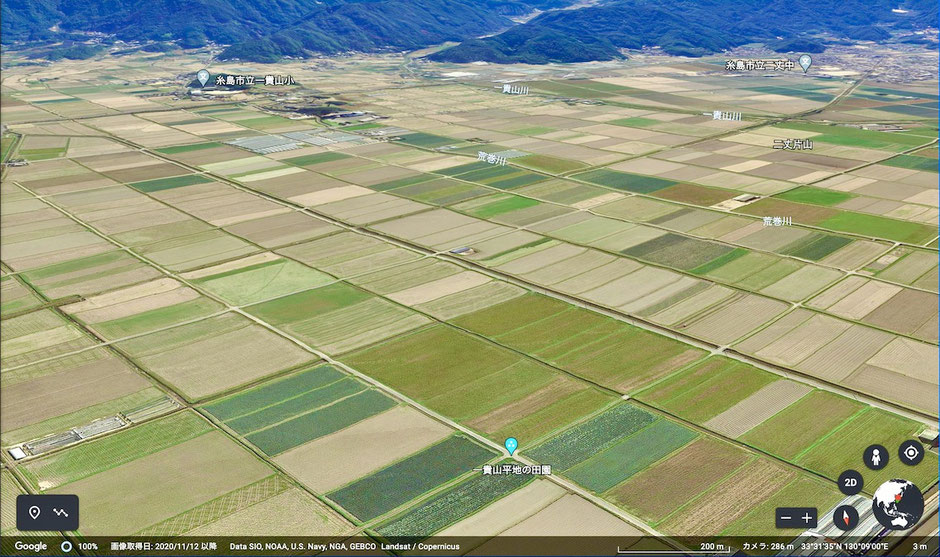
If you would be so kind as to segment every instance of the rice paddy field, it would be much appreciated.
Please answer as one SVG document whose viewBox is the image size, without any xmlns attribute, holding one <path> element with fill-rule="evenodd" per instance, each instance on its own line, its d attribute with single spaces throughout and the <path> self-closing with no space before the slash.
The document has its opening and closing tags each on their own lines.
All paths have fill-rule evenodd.
<svg viewBox="0 0 940 557">
<path fill-rule="evenodd" d="M 584 382 L 573 379 L 545 364 L 442 323 L 342 358 L 350 366 L 364 372 L 434 411 L 477 430 L 498 441 L 505 432 L 516 431 L 522 446 L 552 431 L 611 403 L 614 397 Z"/>
<path fill-rule="evenodd" d="M 4 159 L 23 158 L 29 164 L 3 167 L 0 207 L 0 462 L 0 533 L 13 533 L 10 493 L 78 493 L 84 503 L 78 536 L 364 535 L 377 539 L 475 536 L 470 552 L 497 551 L 500 537 L 586 535 L 628 538 L 648 533 L 735 543 L 743 536 L 801 534 L 773 528 L 773 510 L 780 506 L 817 506 L 822 514 L 842 500 L 835 481 L 846 468 L 863 472 L 866 496 L 884 479 L 907 477 L 925 491 L 937 488 L 937 453 L 912 468 L 892 459 L 883 471 L 865 469 L 861 454 L 872 442 L 895 448 L 936 426 L 938 375 L 936 96 L 933 88 L 850 78 L 807 75 L 725 78 L 712 58 L 640 62 L 568 68 L 473 66 L 460 78 L 431 61 L 423 75 L 403 73 L 400 54 L 335 58 L 315 71 L 294 61 L 275 65 L 301 83 L 291 94 L 335 98 L 362 115 L 352 120 L 303 118 L 275 111 L 280 102 L 248 90 L 212 101 L 173 95 L 175 79 L 202 63 L 192 56 L 123 57 L 125 81 L 111 78 L 100 61 L 55 63 L 69 71 L 51 80 L 46 66 L 11 67 L 3 82 Z M 483 466 L 550 464 L 551 475 L 483 474 Z M 811 140 L 812 150 L 777 150 L 777 139 Z M 530 95 L 502 95 L 499 81 L 524 83 Z M 714 120 L 713 110 L 744 112 L 741 121 Z M 505 438 L 516 437 L 520 451 L 507 454 Z"/>
</svg>

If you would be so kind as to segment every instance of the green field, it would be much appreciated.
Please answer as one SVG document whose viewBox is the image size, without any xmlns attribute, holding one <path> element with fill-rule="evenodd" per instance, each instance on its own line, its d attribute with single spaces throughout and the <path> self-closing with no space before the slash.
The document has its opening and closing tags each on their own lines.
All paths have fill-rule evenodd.
<svg viewBox="0 0 940 557">
<path fill-rule="evenodd" d="M 289 259 L 275 259 L 194 279 L 193 282 L 234 305 L 241 306 L 292 293 L 325 285 L 334 280 L 331 276 Z"/>
<path fill-rule="evenodd" d="M 822 103 L 827 103 L 834 98 L 834 94 L 823 93 L 811 90 L 796 85 L 794 86 L 768 86 L 748 87 L 744 89 L 771 94 L 790 96 Z"/>
<path fill-rule="evenodd" d="M 259 304 L 250 307 L 249 312 L 267 322 L 276 325 L 281 325 L 304 320 L 331 311 L 349 306 L 373 297 L 368 293 L 343 283 L 333 284 L 294 294 Z"/>
<path fill-rule="evenodd" d="M 496 457 L 496 452 L 483 447 L 463 436 L 453 436 L 350 484 L 326 495 L 362 521 L 369 521 L 386 513 L 430 490 L 442 485 Z"/>
<path fill-rule="evenodd" d="M 248 128 L 262 131 L 278 127 L 279 126 L 294 123 L 290 120 L 282 117 L 270 115 L 265 115 L 253 118 L 242 119 L 232 122 L 242 126 Z"/>
<path fill-rule="evenodd" d="M 732 262 L 752 252 L 744 248 L 735 248 L 730 251 L 704 264 L 689 270 L 692 274 L 707 275 Z"/>
<path fill-rule="evenodd" d="M 5 162 L 9 157 L 18 141 L 18 136 L 14 135 L 4 135 L 0 140 L 0 162 Z"/>
<path fill-rule="evenodd" d="M 226 422 L 280 403 L 291 398 L 327 385 L 345 377 L 344 373 L 329 365 L 323 365 L 297 373 L 285 378 L 268 382 L 261 386 L 255 387 L 206 405 L 202 407 L 219 420 Z"/>
<path fill-rule="evenodd" d="M 589 459 L 567 470 L 565 474 L 574 481 L 597 493 L 602 493 L 622 482 L 677 449 L 691 442 L 699 435 L 695 432 L 667 419 L 660 419 Z"/>
<path fill-rule="evenodd" d="M 508 194 L 498 194 L 474 201 L 474 207 L 463 210 L 472 215 L 480 218 L 487 219 L 509 212 L 540 205 L 540 202 L 529 198 Z"/>
<path fill-rule="evenodd" d="M 563 368 L 579 376 L 621 392 L 628 392 L 695 359 L 701 351 L 660 335 L 643 330 L 585 309 L 577 308 L 542 295 L 533 294 L 515 299 L 454 319 L 456 325 L 490 337 L 502 344 L 535 356 L 543 361 Z"/>
<path fill-rule="evenodd" d="M 459 317 L 453 321 L 456 325 L 490 337 L 498 338 L 499 336 L 543 319 L 550 317 L 568 309 L 569 305 L 562 301 L 534 293 Z"/>
<path fill-rule="evenodd" d="M 423 182 L 394 189 L 393 194 L 422 202 L 441 206 L 459 202 L 492 193 L 492 190 L 481 186 L 473 185 L 445 179 L 438 179 L 428 182 Z"/>
<path fill-rule="evenodd" d="M 520 358 L 512 353 L 474 338 L 449 327 L 438 325 L 393 340 L 378 346 L 354 353 L 344 358 L 350 365 L 403 392 L 409 396 L 424 400 L 449 392 L 473 381 L 504 369 L 517 362 Z"/>
<path fill-rule="evenodd" d="M 326 152 L 310 155 L 306 155 L 284 159 L 281 162 L 287 163 L 298 166 L 309 166 L 332 161 L 350 158 L 350 155 L 337 152 Z"/>
<path fill-rule="evenodd" d="M 934 172 L 938 172 L 938 162 L 937 158 L 924 157 L 916 155 L 899 155 L 886 161 L 882 161 L 880 164 L 909 169 Z"/>
<path fill-rule="evenodd" d="M 856 195 L 843 192 L 807 186 L 801 186 L 777 195 L 775 197 L 791 201 L 810 204 L 828 206 L 836 205 L 857 197 Z"/>
<path fill-rule="evenodd" d="M 919 119 L 932 119 L 936 120 L 938 114 L 937 109 L 937 101 L 932 102 L 926 102 L 907 104 L 896 104 L 878 107 L 877 110 L 909 116 Z"/>
<path fill-rule="evenodd" d="M 145 193 L 149 193 L 193 185 L 203 183 L 207 183 L 211 181 L 209 178 L 196 174 L 187 175 L 143 181 L 129 184 L 133 188 Z"/>
<path fill-rule="evenodd" d="M 34 308 L 43 304 L 43 300 L 24 285 L 17 278 L 10 276 L 1 276 L 0 281 L 5 298 L 0 301 L 0 316 L 6 318 L 14 314 Z"/>
<path fill-rule="evenodd" d="M 378 526 L 375 530 L 380 536 L 390 537 L 401 536 L 415 536 L 424 538 L 470 515 L 532 481 L 533 476 L 517 474 L 501 474 L 490 476 L 477 475 L 431 498 L 401 515 Z M 508 460 L 503 463 L 518 464 Z"/>
<path fill-rule="evenodd" d="M 668 233 L 662 236 L 623 250 L 622 253 L 642 260 L 682 270 L 689 270 L 705 266 L 709 266 L 711 262 L 718 260 L 725 260 L 733 252 L 735 248 L 716 243 L 683 236 L 676 234 Z"/>
<path fill-rule="evenodd" d="M 861 409 L 863 405 L 848 398 L 824 391 L 816 390 L 796 402 L 744 434 L 740 440 L 785 459 L 791 459 L 822 437 L 830 432 Z"/>
<path fill-rule="evenodd" d="M 58 99 L 53 99 L 32 101 L 32 104 L 55 104 L 73 102 L 78 102 L 82 99 L 74 98 L 56 98 Z"/>
<path fill-rule="evenodd" d="M 184 411 L 121 431 L 115 434 L 102 437 L 30 462 L 19 469 L 37 491 L 50 489 L 93 475 L 204 434 L 212 430 L 212 425 L 190 411 Z"/>
<path fill-rule="evenodd" d="M 459 165 L 436 170 L 434 172 L 437 174 L 448 176 L 457 176 L 475 171 L 488 169 L 494 166 L 484 161 L 476 161 L 474 162 Z"/>
<path fill-rule="evenodd" d="M 616 397 L 592 388 L 578 391 L 566 396 L 551 404 L 528 414 L 492 433 L 491 437 L 495 439 L 504 439 L 511 436 L 517 438 L 523 447 L 533 442 L 537 442 L 546 436 L 568 424 L 578 417 L 590 415 L 606 406 L 616 402 Z"/>
<path fill-rule="evenodd" d="M 567 430 L 525 453 L 529 457 L 538 462 L 552 465 L 553 469 L 561 472 L 569 469 L 617 443 L 624 438 L 656 421 L 657 417 L 635 406 L 628 404 L 620 404 L 590 419 Z"/>
<path fill-rule="evenodd" d="M 19 157 L 25 158 L 31 161 L 40 161 L 59 157 L 65 154 L 67 147 L 55 147 L 53 148 L 27 149 L 21 148 L 17 153 Z"/>
<path fill-rule="evenodd" d="M 815 141 L 840 145 L 864 147 L 892 151 L 901 151 L 930 142 L 927 138 L 901 134 L 860 129 L 855 127 L 797 122 L 786 122 L 774 125 L 775 128 L 792 129 L 814 132 L 821 134 L 810 138 Z"/>
<path fill-rule="evenodd" d="M 104 322 L 96 323 L 88 326 L 108 339 L 116 339 L 148 332 L 210 315 L 223 309 L 222 305 L 208 298 L 201 296 L 196 299 L 165 307 L 142 312 L 137 314 Z"/>
<path fill-rule="evenodd" d="M 523 358 L 519 355 L 447 326 L 436 325 L 351 355 L 346 358 L 348 364 L 453 419 L 468 420 L 528 394 L 549 382 L 555 375 L 550 368 Z"/>
<path fill-rule="evenodd" d="M 644 194 L 654 192 L 676 184 L 677 182 L 670 180 L 616 171 L 608 169 L 599 169 L 572 176 L 576 179 L 621 190 Z"/>
<path fill-rule="evenodd" d="M 485 184 L 501 179 L 521 174 L 523 171 L 512 166 L 508 166 L 496 165 L 484 163 L 485 167 L 454 175 L 462 180 L 470 181 Z"/>
<path fill-rule="evenodd" d="M 461 140 L 454 139 L 426 133 L 422 132 L 416 132 L 414 133 L 404 134 L 400 136 L 399 142 L 417 147 L 434 148 L 461 143 Z"/>
<path fill-rule="evenodd" d="M 638 117 L 630 117 L 628 118 L 624 118 L 613 120 L 606 123 L 610 124 L 638 128 L 645 128 L 655 126 L 664 122 L 648 118 Z"/>
<path fill-rule="evenodd" d="M 526 84 L 537 90 L 568 97 L 581 98 L 603 98 L 613 96 L 615 91 L 628 91 L 629 89 L 602 83 L 594 82 L 587 80 L 563 80 L 559 81 L 535 81 Z M 591 85 L 602 86 L 598 89 L 594 89 Z"/>
<path fill-rule="evenodd" d="M 886 100 L 894 98 L 899 100 L 913 97 L 914 98 L 938 101 L 938 96 L 933 94 L 916 92 L 912 91 L 897 89 L 893 89 L 885 87 L 878 87 L 866 85 L 862 85 L 858 89 L 855 95 L 870 98 Z M 864 93 L 868 92 L 874 93 L 874 95 Z"/>
<path fill-rule="evenodd" d="M 660 408 L 695 423 L 702 423 L 726 410 L 777 379 L 775 375 L 761 370 L 748 364 L 717 355 L 670 377 L 635 395 L 637 399 Z"/>
<path fill-rule="evenodd" d="M 508 190 L 537 183 L 549 179 L 542 175 L 523 171 L 497 180 L 492 180 L 485 182 L 489 186 L 503 190 Z"/>
<path fill-rule="evenodd" d="M 392 337 L 427 324 L 430 320 L 417 312 L 383 298 L 371 295 L 341 282 L 250 306 L 248 312 L 270 323 L 277 325 L 293 336 L 314 347 L 330 354 L 339 354 Z"/>
<path fill-rule="evenodd" d="M 520 399 L 549 384 L 556 376 L 551 369 L 537 362 L 522 359 L 497 372 L 475 379 L 470 375 L 472 380 L 446 393 L 442 393 L 427 399 L 427 405 L 446 415 L 461 421 L 468 420 L 511 402 Z"/>
<path fill-rule="evenodd" d="M 219 147 L 221 147 L 222 143 L 212 142 L 208 142 L 204 143 L 200 143 L 168 147 L 165 148 L 155 149 L 157 152 L 170 155 L 173 154 L 183 153 L 201 150 Z"/>
<path fill-rule="evenodd" d="M 268 455 L 273 456 L 312 440 L 334 432 L 391 408 L 397 404 L 394 400 L 375 390 L 366 390 L 323 408 L 304 414 L 247 435 L 246 439 Z"/>
<path fill-rule="evenodd" d="M 566 307 L 560 312 L 542 319 L 533 320 L 521 326 L 493 336 L 502 343 L 538 356 L 547 361 L 555 362 L 561 360 L 573 349 L 594 340 L 602 340 L 605 336 L 628 330 L 614 320 L 580 308 Z M 522 304 L 516 305 L 509 302 L 505 308 L 525 308 Z"/>
<path fill-rule="evenodd" d="M 907 466 L 900 461 L 894 448 L 907 439 L 915 438 L 922 426 L 915 422 L 876 408 L 868 407 L 845 424 L 798 455 L 795 460 L 799 464 L 834 480 L 845 470 L 851 468 L 861 471 L 864 481 L 864 490 L 870 494 L 883 482 L 893 478 L 904 478 L 924 489 L 938 479 L 938 460 L 936 454 L 926 451 L 923 462 L 914 467 Z M 890 454 L 887 466 L 879 471 L 870 470 L 860 464 L 865 447 L 877 442 L 887 448 Z"/>
<path fill-rule="evenodd" d="M 421 173 L 413 176 L 409 176 L 395 180 L 380 183 L 368 186 L 371 189 L 378 191 L 387 191 L 432 180 L 436 177 L 430 174 Z"/>
<path fill-rule="evenodd" d="M 832 230 L 853 233 L 860 235 L 912 243 L 921 244 L 937 236 L 938 230 L 936 226 L 929 226 L 918 223 L 859 213 L 855 213 L 846 211 L 820 222 L 820 226 Z"/>
<path fill-rule="evenodd" d="M 787 249 L 783 250 L 785 254 L 813 261 L 817 261 L 842 248 L 851 243 L 851 239 L 846 237 L 827 234 L 819 234 L 810 237 L 809 241 L 799 241 L 796 246 L 788 246 Z"/>
<path fill-rule="evenodd" d="M 251 433 L 277 424 L 283 421 L 325 406 L 333 402 L 360 392 L 365 389 L 365 385 L 351 377 L 346 377 L 322 387 L 294 396 L 279 403 L 246 415 L 225 422 L 230 428 L 243 435 L 247 435 Z"/>
<path fill-rule="evenodd" d="M 519 135 L 523 135 L 530 136 L 539 135 L 556 131 L 556 129 L 554 128 L 543 126 L 532 126 L 528 127 L 520 128 L 512 130 L 512 133 Z"/>
<path fill-rule="evenodd" d="M 914 222 L 849 211 L 844 211 L 829 207 L 789 201 L 775 197 L 762 199 L 734 211 L 759 216 L 776 216 L 783 215 L 792 217 L 794 223 L 807 224 L 834 231 L 852 233 L 867 237 L 895 240 L 901 242 L 922 243 L 937 236 L 937 226 L 929 226 Z M 804 245 L 805 240 L 801 240 L 798 245 Z"/>
<path fill-rule="evenodd" d="M 117 277 L 124 275 L 133 276 L 135 272 L 139 272 L 148 266 L 125 251 L 111 251 L 102 254 L 79 258 L 27 271 L 22 275 L 41 292 L 53 298 L 59 298 L 74 294 L 90 294 L 102 290 L 104 285 L 110 287 L 128 284 L 118 282 Z M 153 270 L 151 276 L 158 276 L 158 272 Z"/>
<path fill-rule="evenodd" d="M 702 351 L 679 342 L 626 324 L 618 324 L 616 331 L 604 337 L 597 343 L 585 345 L 583 338 L 570 339 L 562 346 L 569 351 L 556 358 L 558 365 L 592 381 L 596 382 L 622 393 L 629 393 L 699 357 Z M 556 353 L 562 348 L 555 348 Z"/>
<path fill-rule="evenodd" d="M 386 127 L 382 125 L 375 123 L 363 123 L 365 124 L 360 124 L 345 126 L 342 128 L 344 131 L 348 131 L 365 130 Z"/>
<path fill-rule="evenodd" d="M 776 282 L 804 266 L 803 263 L 789 259 L 775 258 L 776 260 L 766 267 L 745 277 L 734 282 L 739 287 L 750 290 L 759 290 Z M 758 254 L 753 253 L 749 255 L 757 256 Z"/>
</svg>

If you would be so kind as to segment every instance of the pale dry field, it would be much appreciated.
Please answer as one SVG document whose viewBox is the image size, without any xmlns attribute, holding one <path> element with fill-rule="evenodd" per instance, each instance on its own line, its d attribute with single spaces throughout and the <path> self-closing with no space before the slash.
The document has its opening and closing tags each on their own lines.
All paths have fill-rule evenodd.
<svg viewBox="0 0 940 557">
<path fill-rule="evenodd" d="M 297 478 L 305 485 L 321 493 L 329 492 L 447 437 L 451 433 L 451 429 L 411 408 L 398 407 L 362 421 L 342 430 L 292 449 L 276 457 L 274 461 Z"/>
</svg>

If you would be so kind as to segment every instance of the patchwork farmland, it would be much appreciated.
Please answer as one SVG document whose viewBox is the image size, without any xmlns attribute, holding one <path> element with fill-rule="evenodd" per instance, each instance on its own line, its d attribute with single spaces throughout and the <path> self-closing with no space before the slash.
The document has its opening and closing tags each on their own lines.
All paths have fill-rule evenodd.
<svg viewBox="0 0 940 557">
<path fill-rule="evenodd" d="M 0 533 L 13 533 L 11 493 L 79 493 L 83 523 L 68 539 L 108 534 L 160 536 L 299 535 L 395 537 L 472 536 L 466 551 L 497 551 L 502 537 L 584 535 L 627 538 L 658 533 L 660 550 L 694 539 L 733 544 L 739 536 L 799 536 L 801 529 L 775 529 L 774 508 L 816 506 L 822 515 L 843 500 L 836 481 L 845 469 L 861 470 L 867 497 L 885 480 L 903 476 L 928 494 L 937 491 L 937 452 L 930 449 L 916 468 L 892 459 L 882 471 L 863 467 L 862 452 L 875 442 L 895 453 L 902 441 L 929 436 L 938 416 L 936 108 L 887 98 L 936 94 L 912 85 L 882 95 L 877 82 L 781 75 L 770 88 L 761 77 L 722 78 L 713 59 L 655 64 L 656 76 L 625 68 L 585 68 L 583 80 L 533 73 L 530 95 L 502 95 L 489 81 L 518 79 L 507 66 L 472 67 L 488 80 L 435 75 L 402 77 L 399 54 L 338 58 L 316 72 L 291 61 L 285 68 L 374 119 L 342 125 L 331 119 L 285 117 L 258 95 L 235 101 L 172 97 L 169 86 L 120 85 L 96 63 L 46 83 L 13 67 L 3 87 L 5 157 L 29 162 L 3 167 L 0 275 L 0 462 Z M 169 60 L 126 59 L 134 81 L 192 72 Z M 551 474 L 484 474 L 501 466 L 551 466 Z M 781 137 L 813 140 L 812 152 L 774 149 Z M 714 120 L 711 110 L 744 110 L 742 121 Z M 859 124 L 901 119 L 900 130 L 888 132 Z M 505 156 L 506 164 L 490 164 L 479 152 Z"/>
</svg>

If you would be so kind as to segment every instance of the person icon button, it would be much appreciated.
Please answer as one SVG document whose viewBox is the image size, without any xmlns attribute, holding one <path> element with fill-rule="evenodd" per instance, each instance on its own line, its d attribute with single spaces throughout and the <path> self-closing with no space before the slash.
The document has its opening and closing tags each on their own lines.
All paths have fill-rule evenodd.
<svg viewBox="0 0 940 557">
<path fill-rule="evenodd" d="M 887 466 L 889 458 L 888 452 L 884 446 L 876 444 L 872 444 L 866 448 L 863 454 L 863 459 L 865 464 L 869 469 L 876 470 L 880 470 Z"/>
</svg>

